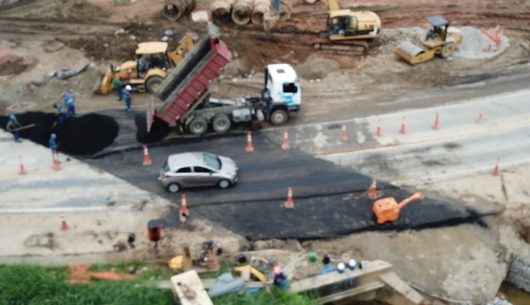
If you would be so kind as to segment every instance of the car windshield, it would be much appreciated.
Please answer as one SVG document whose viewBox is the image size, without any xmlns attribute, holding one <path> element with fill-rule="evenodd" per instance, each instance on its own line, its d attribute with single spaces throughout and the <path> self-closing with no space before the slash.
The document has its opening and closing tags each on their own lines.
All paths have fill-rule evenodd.
<svg viewBox="0 0 530 305">
<path fill-rule="evenodd" d="M 207 166 L 211 168 L 216 170 L 220 170 L 221 168 L 221 160 L 216 155 L 209 153 L 204 153 L 203 156 L 204 161 Z"/>
</svg>

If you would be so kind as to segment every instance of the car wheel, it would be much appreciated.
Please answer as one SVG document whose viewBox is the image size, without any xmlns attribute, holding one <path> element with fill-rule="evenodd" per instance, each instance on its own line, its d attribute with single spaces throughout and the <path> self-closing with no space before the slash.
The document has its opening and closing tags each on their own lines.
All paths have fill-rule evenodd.
<svg viewBox="0 0 530 305">
<path fill-rule="evenodd" d="M 208 127 L 207 121 L 201 118 L 196 118 L 190 123 L 188 127 L 190 132 L 195 135 L 200 135 L 206 132 Z"/>
<path fill-rule="evenodd" d="M 218 186 L 222 189 L 226 189 L 226 188 L 230 187 L 231 183 L 229 180 L 223 179 L 218 182 Z"/>
<path fill-rule="evenodd" d="M 180 190 L 180 185 L 176 183 L 171 183 L 169 184 L 168 184 L 166 188 L 168 192 L 173 193 L 178 193 Z"/>
<path fill-rule="evenodd" d="M 286 110 L 282 109 L 277 109 L 273 111 L 270 118 L 270 122 L 274 125 L 281 125 L 286 123 L 288 119 L 288 115 Z"/>
<path fill-rule="evenodd" d="M 213 117 L 212 126 L 215 132 L 219 133 L 223 133 L 227 132 L 230 128 L 231 126 L 231 122 L 229 117 L 225 114 L 217 114 L 214 118 Z"/>
</svg>

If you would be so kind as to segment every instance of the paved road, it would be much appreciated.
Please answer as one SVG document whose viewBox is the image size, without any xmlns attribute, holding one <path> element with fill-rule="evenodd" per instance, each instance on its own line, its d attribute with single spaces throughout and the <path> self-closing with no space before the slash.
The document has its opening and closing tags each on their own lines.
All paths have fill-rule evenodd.
<svg viewBox="0 0 530 305">
<path fill-rule="evenodd" d="M 133 150 L 110 155 L 100 159 L 88 160 L 89 163 L 112 173 L 144 189 L 169 198 L 178 206 L 179 196 L 167 194 L 156 180 L 160 167 L 169 154 L 187 151 L 208 151 L 231 157 L 241 166 L 241 183 L 228 190 L 208 189 L 187 190 L 191 214 L 203 216 L 251 239 L 280 238 L 311 238 L 332 237 L 357 231 L 374 230 L 417 229 L 477 221 L 480 215 L 491 211 L 476 211 L 467 209 L 464 203 L 432 198 L 423 200 L 421 204 L 408 207 L 403 210 L 401 219 L 397 223 L 381 226 L 376 224 L 371 212 L 372 201 L 367 198 L 365 192 L 371 182 L 370 178 L 350 169 L 338 166 L 298 150 L 282 151 L 267 132 L 255 134 L 254 139 L 256 151 L 250 154 L 244 152 L 245 136 L 231 136 L 206 140 L 184 140 L 180 143 L 150 148 L 154 164 L 150 167 L 142 167 L 142 150 Z M 411 194 L 406 191 L 381 183 L 385 196 L 393 196 L 400 200 Z M 296 206 L 294 210 L 283 209 L 282 205 L 286 198 L 288 186 L 293 188 Z M 167 225 L 176 225 L 176 211 L 166 217 Z"/>
</svg>

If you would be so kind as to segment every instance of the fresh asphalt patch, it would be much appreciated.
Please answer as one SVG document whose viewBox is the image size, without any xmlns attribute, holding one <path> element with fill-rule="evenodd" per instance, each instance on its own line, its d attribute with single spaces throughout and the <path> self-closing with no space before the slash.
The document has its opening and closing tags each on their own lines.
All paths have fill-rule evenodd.
<svg viewBox="0 0 530 305">
<path fill-rule="evenodd" d="M 412 203 L 402 209 L 399 220 L 394 223 L 381 225 L 376 223 L 372 210 L 373 201 L 367 197 L 366 191 L 372 181 L 370 177 L 296 150 L 284 151 L 261 133 L 255 131 L 253 139 L 256 151 L 252 153 L 246 153 L 244 148 L 246 139 L 243 135 L 190 140 L 174 141 L 168 144 L 151 147 L 149 151 L 153 162 L 153 166 L 142 166 L 143 154 L 141 149 L 118 151 L 100 158 L 85 161 L 148 191 L 159 194 L 175 203 L 175 210 L 162 220 L 166 226 L 178 226 L 178 208 L 180 196 L 167 193 L 157 180 L 161 166 L 170 154 L 194 151 L 207 151 L 232 158 L 239 164 L 241 174 L 240 182 L 230 189 L 204 188 L 186 190 L 191 219 L 196 216 L 204 217 L 250 239 L 288 238 L 305 239 L 328 238 L 356 232 L 387 230 L 415 230 L 468 223 L 481 223 L 480 219 L 490 212 L 479 212 L 467 207 L 463 202 L 428 197 L 418 202 Z M 384 197 L 395 197 L 398 202 L 411 195 L 410 191 L 382 182 L 377 183 Z M 293 189 L 295 205 L 294 209 L 283 208 L 289 186 Z"/>
</svg>

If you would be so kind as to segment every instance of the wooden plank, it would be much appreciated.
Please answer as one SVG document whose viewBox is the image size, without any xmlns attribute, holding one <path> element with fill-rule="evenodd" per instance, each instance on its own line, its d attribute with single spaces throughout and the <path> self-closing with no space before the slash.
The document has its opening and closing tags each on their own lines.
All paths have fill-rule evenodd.
<svg viewBox="0 0 530 305">
<path fill-rule="evenodd" d="M 296 293 L 303 292 L 315 289 L 329 285 L 375 273 L 385 271 L 390 269 L 392 265 L 386 262 L 382 261 L 365 261 L 363 264 L 363 269 L 358 268 L 352 271 L 346 271 L 342 273 L 335 272 L 316 276 L 308 278 L 298 281 L 292 283 L 289 292 Z"/>
<path fill-rule="evenodd" d="M 213 305 L 213 304 L 207 293 L 204 288 L 202 283 L 196 271 L 192 270 L 187 272 L 176 275 L 171 277 L 172 289 L 175 295 L 177 295 L 180 301 L 181 305 Z M 191 290 L 191 293 L 185 293 L 187 289 Z M 187 295 L 191 294 L 191 297 L 187 297 Z"/>
<path fill-rule="evenodd" d="M 380 278 L 383 282 L 393 289 L 396 292 L 405 298 L 413 304 L 418 305 L 423 302 L 423 297 L 415 290 L 402 280 L 396 273 L 392 272 L 381 274 Z"/>
<path fill-rule="evenodd" d="M 380 281 L 375 281 L 347 290 L 343 291 L 333 294 L 317 299 L 317 303 L 321 304 L 325 304 L 353 297 L 361 294 L 379 289 L 385 287 L 384 283 Z"/>
</svg>

